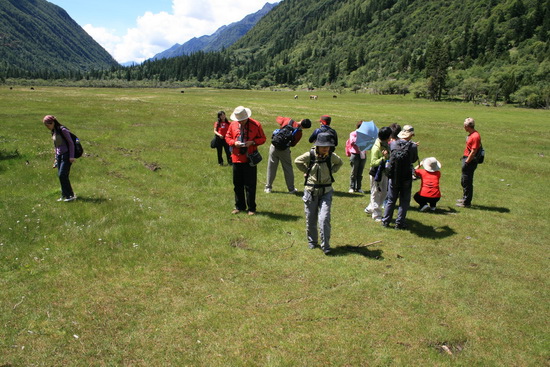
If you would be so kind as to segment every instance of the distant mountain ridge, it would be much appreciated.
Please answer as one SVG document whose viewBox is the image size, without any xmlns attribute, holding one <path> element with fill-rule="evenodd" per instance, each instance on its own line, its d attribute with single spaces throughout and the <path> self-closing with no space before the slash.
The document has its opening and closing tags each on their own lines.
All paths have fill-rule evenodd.
<svg viewBox="0 0 550 367">
<path fill-rule="evenodd" d="M 245 35 L 251 29 L 255 26 L 257 22 L 261 19 L 275 7 L 277 6 L 277 3 L 266 3 L 260 10 L 255 13 L 248 15 L 241 20 L 221 27 L 212 34 L 199 37 L 195 37 L 183 44 L 176 44 L 168 49 L 156 55 L 148 60 L 155 60 L 167 58 L 171 58 L 191 54 L 200 51 L 208 52 L 213 51 L 219 51 L 232 45 Z"/>
<path fill-rule="evenodd" d="M 3 69 L 10 69 L 12 76 L 14 71 L 20 71 L 23 77 L 27 71 L 43 71 L 45 78 L 51 71 L 67 71 L 84 72 L 92 69 L 107 68 L 119 65 L 113 57 L 104 49 L 61 8 L 45 0 L 0 0 L 0 77 Z"/>
</svg>

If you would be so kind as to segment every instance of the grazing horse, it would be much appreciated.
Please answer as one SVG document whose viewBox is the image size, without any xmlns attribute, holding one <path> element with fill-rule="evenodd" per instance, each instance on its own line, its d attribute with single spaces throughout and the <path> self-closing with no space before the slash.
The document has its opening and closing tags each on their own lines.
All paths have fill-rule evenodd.
<svg viewBox="0 0 550 367">
<path fill-rule="evenodd" d="M 318 96 L 316 95 L 310 95 L 309 98 L 315 100 L 319 99 L 318 98 Z"/>
</svg>

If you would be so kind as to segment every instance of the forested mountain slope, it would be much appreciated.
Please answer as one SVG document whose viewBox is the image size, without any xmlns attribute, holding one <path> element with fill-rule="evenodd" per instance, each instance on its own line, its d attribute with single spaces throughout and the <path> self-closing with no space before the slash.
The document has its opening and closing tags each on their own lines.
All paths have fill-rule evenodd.
<svg viewBox="0 0 550 367">
<path fill-rule="evenodd" d="M 11 77 L 32 75 L 46 78 L 58 71 L 69 71 L 77 73 L 89 70 L 93 68 L 108 68 L 119 65 L 111 55 L 105 50 L 74 21 L 63 9 L 45 0 L 0 0 L 0 77 L 7 72 Z"/>
<path fill-rule="evenodd" d="M 444 98 L 456 98 L 484 103 L 517 102 L 533 107 L 550 107 L 550 0 L 283 0 L 257 23 L 249 32 L 232 46 L 221 52 L 199 52 L 174 58 L 151 61 L 136 66 L 95 71 L 86 77 L 91 80 L 120 80 L 121 84 L 148 82 L 153 85 L 176 83 L 192 86 L 207 86 L 227 88 L 260 88 L 275 87 L 368 90 L 380 93 L 408 93 L 437 100 Z"/>
</svg>

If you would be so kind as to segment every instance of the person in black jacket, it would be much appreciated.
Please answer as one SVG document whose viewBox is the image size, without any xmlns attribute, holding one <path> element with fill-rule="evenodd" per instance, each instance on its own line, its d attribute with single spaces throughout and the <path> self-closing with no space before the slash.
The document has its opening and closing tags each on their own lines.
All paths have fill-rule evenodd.
<svg viewBox="0 0 550 367">
<path fill-rule="evenodd" d="M 338 137 L 337 133 L 334 129 L 330 127 L 331 121 L 331 117 L 327 115 L 322 115 L 319 121 L 321 124 L 320 128 L 315 129 L 309 139 L 309 143 L 314 143 L 317 139 L 317 135 L 322 132 L 326 132 L 330 134 L 331 134 L 334 145 L 334 147 L 333 145 L 329 151 L 334 152 L 336 146 L 338 146 Z"/>
</svg>

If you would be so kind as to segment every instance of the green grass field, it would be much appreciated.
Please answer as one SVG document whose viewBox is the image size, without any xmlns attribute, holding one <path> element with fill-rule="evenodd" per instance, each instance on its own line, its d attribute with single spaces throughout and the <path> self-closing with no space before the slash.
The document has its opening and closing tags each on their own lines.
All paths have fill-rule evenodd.
<svg viewBox="0 0 550 367">
<path fill-rule="evenodd" d="M 541 366 L 550 364 L 548 223 L 550 187 L 550 112 L 507 107 L 495 108 L 459 103 L 437 103 L 403 97 L 345 93 L 336 97 L 321 91 L 317 101 L 309 100 L 307 92 L 287 92 L 193 89 L 101 89 L 4 87 L 0 92 L 0 366 Z M 215 151 L 209 148 L 216 112 L 222 108 L 229 115 L 237 105 L 248 106 L 270 136 L 277 115 L 316 120 L 323 114 L 330 114 L 342 142 L 336 151 L 347 163 L 336 175 L 332 217 L 332 242 L 336 255 L 329 257 L 307 248 L 302 198 L 287 194 L 281 169 L 272 194 L 264 194 L 266 162 L 260 163 L 257 196 L 258 216 L 230 215 L 234 202 L 230 167 L 218 167 Z M 442 164 L 442 199 L 437 213 L 420 213 L 414 205 L 408 215 L 410 232 L 382 228 L 363 212 L 369 195 L 348 194 L 349 165 L 344 153 L 345 140 L 358 120 L 374 120 L 380 128 L 394 122 L 414 125 L 421 158 L 435 155 Z M 53 114 L 81 138 L 86 154 L 72 167 L 71 180 L 79 200 L 59 204 L 59 182 L 51 165 L 53 156 L 50 134 L 40 121 L 45 114 Z M 460 193 L 460 160 L 466 136 L 461 124 L 467 116 L 475 117 L 487 154 L 485 163 L 476 170 L 474 206 L 468 210 L 453 206 Z M 306 136 L 293 151 L 294 157 L 310 148 Z M 267 157 L 269 141 L 259 149 Z M 297 188 L 303 183 L 296 169 Z"/>
</svg>

